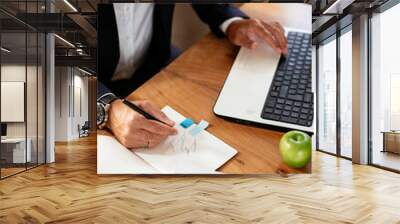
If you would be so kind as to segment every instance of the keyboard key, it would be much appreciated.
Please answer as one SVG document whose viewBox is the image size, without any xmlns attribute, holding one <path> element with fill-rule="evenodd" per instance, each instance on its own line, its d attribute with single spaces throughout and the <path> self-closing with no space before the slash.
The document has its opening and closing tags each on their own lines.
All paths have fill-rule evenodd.
<svg viewBox="0 0 400 224">
<path fill-rule="evenodd" d="M 285 107 L 284 105 L 284 110 L 288 111 L 292 111 L 291 110 L 292 107 L 288 105 L 286 105 Z"/>
<path fill-rule="evenodd" d="M 285 72 L 283 71 L 277 71 L 276 75 L 277 73 L 277 76 L 284 76 L 285 74 Z"/>
<path fill-rule="evenodd" d="M 287 86 L 282 86 L 280 90 L 280 92 L 279 96 L 283 98 L 286 97 L 289 87 Z"/>
<path fill-rule="evenodd" d="M 289 94 L 287 98 L 293 100 L 298 101 L 302 101 L 303 100 L 303 96 L 301 95 L 293 95 Z"/>
<path fill-rule="evenodd" d="M 286 100 L 285 103 L 287 105 L 292 105 L 293 103 L 293 101 L 291 100 Z"/>
<path fill-rule="evenodd" d="M 281 115 L 271 114 L 265 114 L 264 113 L 263 118 L 268 119 L 275 120 L 279 120 L 280 116 Z"/>
<path fill-rule="evenodd" d="M 299 123 L 299 124 L 304 126 L 308 123 L 307 122 L 306 120 L 301 120 L 300 118 Z"/>
<path fill-rule="evenodd" d="M 282 104 L 286 103 L 285 102 L 285 100 L 281 98 L 278 98 L 277 101 L 277 103 Z"/>
<path fill-rule="evenodd" d="M 272 107 L 274 107 L 276 102 L 276 98 L 269 98 L 271 99 L 267 100 L 267 106 Z"/>
<path fill-rule="evenodd" d="M 301 108 L 301 113 L 308 114 L 309 113 L 309 109 L 303 108 L 302 110 Z"/>
<path fill-rule="evenodd" d="M 297 123 L 297 120 L 299 119 L 291 117 L 282 116 L 281 118 L 283 122 L 284 121 L 290 123 Z"/>
<path fill-rule="evenodd" d="M 307 102 L 312 102 L 313 96 L 311 93 L 305 93 L 304 97 L 304 101 Z"/>
<path fill-rule="evenodd" d="M 273 108 L 269 107 L 268 107 L 264 109 L 264 112 L 267 113 L 271 113 L 275 110 Z"/>
</svg>

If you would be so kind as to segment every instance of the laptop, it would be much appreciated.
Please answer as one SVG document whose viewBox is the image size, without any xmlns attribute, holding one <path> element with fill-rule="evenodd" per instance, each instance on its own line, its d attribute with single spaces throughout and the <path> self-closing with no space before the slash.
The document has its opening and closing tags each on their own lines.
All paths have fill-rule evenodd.
<svg viewBox="0 0 400 224">
<path fill-rule="evenodd" d="M 241 48 L 227 77 L 213 109 L 215 114 L 222 117 L 239 122 L 249 124 L 276 129 L 283 131 L 292 130 L 298 130 L 313 134 L 314 126 L 314 88 L 312 84 L 311 66 L 312 62 L 312 56 L 311 35 L 310 31 L 285 28 L 285 32 L 288 42 L 288 54 L 286 58 L 274 52 L 272 48 L 263 43 L 259 44 L 257 48 L 252 50 L 244 48 Z"/>
</svg>

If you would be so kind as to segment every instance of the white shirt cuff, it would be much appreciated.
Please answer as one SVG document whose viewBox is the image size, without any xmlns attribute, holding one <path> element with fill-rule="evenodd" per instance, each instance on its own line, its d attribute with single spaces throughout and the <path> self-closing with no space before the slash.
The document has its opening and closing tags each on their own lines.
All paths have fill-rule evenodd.
<svg viewBox="0 0 400 224">
<path fill-rule="evenodd" d="M 239 20 L 243 20 L 243 18 L 241 17 L 233 17 L 223 22 L 220 26 L 221 31 L 226 34 L 226 32 L 230 24 L 235 21 Z"/>
</svg>

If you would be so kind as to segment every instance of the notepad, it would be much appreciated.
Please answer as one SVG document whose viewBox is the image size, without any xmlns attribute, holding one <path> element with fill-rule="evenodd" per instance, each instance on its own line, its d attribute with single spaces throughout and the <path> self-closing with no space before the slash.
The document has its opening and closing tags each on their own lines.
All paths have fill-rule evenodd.
<svg viewBox="0 0 400 224">
<path fill-rule="evenodd" d="M 130 150 L 121 145 L 114 137 L 108 136 L 98 135 L 97 144 L 97 155 L 98 159 L 97 170 L 98 174 L 213 174 L 218 172 L 216 170 L 237 154 L 236 150 L 205 130 L 208 125 L 206 121 L 199 122 L 198 124 L 194 123 L 187 127 L 180 125 L 186 118 L 182 115 L 167 105 L 162 110 L 168 117 L 176 123 L 175 127 L 178 131 L 177 135 L 169 137 L 158 146 L 152 149 L 142 149 Z"/>
</svg>

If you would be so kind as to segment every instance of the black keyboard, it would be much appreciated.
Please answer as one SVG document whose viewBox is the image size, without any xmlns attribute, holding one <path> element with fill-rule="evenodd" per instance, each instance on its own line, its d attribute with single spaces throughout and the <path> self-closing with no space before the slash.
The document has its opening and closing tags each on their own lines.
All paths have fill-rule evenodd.
<svg viewBox="0 0 400 224">
<path fill-rule="evenodd" d="M 270 88 L 261 116 L 261 118 L 310 127 L 312 125 L 313 117 L 313 99 L 312 84 L 311 69 L 312 57 L 311 34 L 296 32 L 289 32 L 287 37 L 288 45 L 288 57 L 281 57 Z"/>
</svg>

